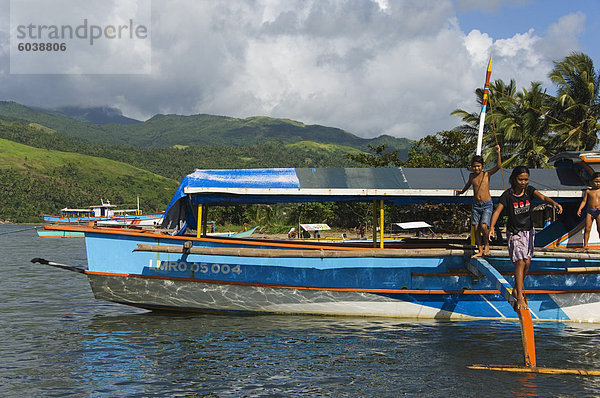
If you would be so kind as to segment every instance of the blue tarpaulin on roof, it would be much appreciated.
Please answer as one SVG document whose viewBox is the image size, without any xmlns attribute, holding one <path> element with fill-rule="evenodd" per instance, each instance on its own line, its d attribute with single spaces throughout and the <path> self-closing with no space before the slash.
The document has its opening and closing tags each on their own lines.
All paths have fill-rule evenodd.
<svg viewBox="0 0 600 398">
<path fill-rule="evenodd" d="M 182 180 L 166 210 L 163 227 L 185 230 L 186 225 L 195 228 L 197 223 L 192 207 L 196 203 L 189 197 L 185 191 L 190 188 L 246 188 L 261 189 L 301 188 L 295 169 L 291 168 L 273 168 L 271 169 L 237 169 L 215 170 L 197 170 L 193 173 L 188 175 Z"/>
<path fill-rule="evenodd" d="M 273 168 L 271 169 L 242 169 L 220 170 L 197 170 L 193 173 L 185 177 L 182 183 L 189 187 L 211 187 L 248 188 L 300 188 L 300 182 L 294 168 Z"/>
</svg>

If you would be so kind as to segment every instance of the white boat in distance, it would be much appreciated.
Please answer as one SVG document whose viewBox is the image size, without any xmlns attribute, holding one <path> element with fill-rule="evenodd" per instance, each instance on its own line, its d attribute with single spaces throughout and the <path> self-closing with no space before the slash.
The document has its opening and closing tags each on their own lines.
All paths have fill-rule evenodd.
<svg viewBox="0 0 600 398">
<path fill-rule="evenodd" d="M 93 222 L 99 225 L 125 225 L 154 226 L 162 224 L 164 212 L 143 214 L 139 207 L 139 197 L 138 200 L 138 205 L 136 209 L 117 209 L 118 205 L 112 205 L 108 199 L 105 203 L 102 197 L 100 205 L 91 205 L 88 209 L 66 208 L 61 209 L 61 215 L 57 216 L 49 215 L 43 215 L 44 222 L 48 223 L 65 224 L 85 224 Z"/>
</svg>

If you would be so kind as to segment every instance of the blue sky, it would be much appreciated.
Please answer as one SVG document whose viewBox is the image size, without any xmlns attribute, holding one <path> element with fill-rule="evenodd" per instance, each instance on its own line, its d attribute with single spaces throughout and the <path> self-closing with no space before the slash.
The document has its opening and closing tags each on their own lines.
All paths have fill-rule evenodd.
<svg viewBox="0 0 600 398">
<path fill-rule="evenodd" d="M 586 15 L 585 26 L 585 34 L 582 34 L 581 39 L 585 46 L 591 46 L 596 38 L 595 34 L 599 33 L 600 25 L 598 18 L 600 11 L 600 3 L 596 0 L 526 0 L 528 1 L 503 2 L 490 8 L 462 6 L 457 2 L 457 14 L 462 28 L 466 31 L 477 29 L 486 31 L 498 38 L 510 37 L 517 33 L 523 33 L 532 28 L 536 31 L 542 33 L 546 31 L 549 26 L 557 21 L 562 17 L 569 14 L 582 13 Z"/>
<path fill-rule="evenodd" d="M 470 6 L 462 5 L 457 1 L 457 17 L 462 29 L 467 32 L 476 29 L 486 32 L 496 39 L 509 38 L 518 33 L 525 33 L 532 29 L 539 35 L 545 35 L 549 27 L 556 23 L 559 19 L 568 15 L 579 14 L 584 15 L 584 22 L 581 27 L 581 32 L 577 37 L 578 46 L 572 51 L 581 51 L 592 57 L 596 66 L 600 66 L 600 46 L 598 46 L 598 37 L 600 37 L 600 0 L 526 0 L 524 1 L 492 1 L 489 8 L 482 6 L 480 1 L 475 1 L 476 5 Z"/>
<path fill-rule="evenodd" d="M 203 113 L 243 118 L 260 115 L 291 119 L 306 123 L 338 127 L 362 137 L 371 137 L 384 134 L 415 139 L 457 126 L 462 122 L 450 113 L 457 108 L 478 111 L 474 91 L 482 86 L 490 53 L 494 56 L 492 79 L 516 80 L 519 87 L 528 86 L 531 81 L 540 81 L 552 93 L 554 89 L 547 77 L 555 62 L 574 51 L 581 51 L 592 57 L 598 70 L 600 59 L 597 40 L 600 35 L 600 1 L 594 0 L 254 0 L 11 0 L 20 4 L 28 1 L 32 22 L 40 24 L 56 23 L 83 7 L 89 9 L 71 22 L 76 23 L 85 17 L 92 23 L 102 25 L 118 18 L 129 20 L 142 5 L 151 4 L 151 23 L 148 27 L 151 57 L 137 59 L 138 65 L 132 64 L 137 53 L 111 47 L 112 67 L 132 73 L 82 73 L 93 66 L 97 69 L 100 59 L 76 60 L 67 56 L 63 74 L 43 59 L 36 64 L 37 74 L 26 74 L 10 69 L 11 52 L 16 47 L 15 34 L 11 29 L 10 0 L 0 0 L 0 100 L 11 100 L 31 106 L 48 107 L 71 105 L 117 107 L 127 116 L 144 120 L 158 113 L 194 114 Z M 91 10 L 95 3 L 108 10 L 110 21 L 99 10 Z M 103 45 L 101 39 L 92 47 L 95 52 Z M 116 41 L 104 41 L 106 48 Z"/>
</svg>

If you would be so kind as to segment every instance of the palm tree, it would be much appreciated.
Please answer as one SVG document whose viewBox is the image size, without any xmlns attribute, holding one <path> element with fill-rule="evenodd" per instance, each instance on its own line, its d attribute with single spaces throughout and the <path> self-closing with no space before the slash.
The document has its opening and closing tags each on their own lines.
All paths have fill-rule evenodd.
<svg viewBox="0 0 600 398">
<path fill-rule="evenodd" d="M 550 129 L 549 121 L 546 115 L 551 97 L 543 90 L 540 82 L 532 82 L 530 88 L 517 92 L 516 80 L 512 80 L 508 84 L 499 79 L 491 84 L 490 109 L 486 115 L 483 142 L 486 149 L 481 153 L 486 161 L 495 160 L 495 152 L 493 148 L 497 143 L 501 146 L 504 159 L 503 166 L 508 167 L 513 167 L 520 164 L 532 167 L 548 167 L 547 159 L 554 153 L 549 153 Z M 476 137 L 478 129 L 479 115 L 458 109 L 451 113 L 461 117 L 466 124 L 458 128 Z M 476 93 L 480 104 L 482 100 L 483 91 L 479 88 Z"/>
<path fill-rule="evenodd" d="M 548 158 L 554 153 L 549 153 L 550 127 L 549 119 L 545 116 L 551 97 L 545 93 L 540 82 L 532 82 L 529 89 L 523 89 L 514 96 L 503 96 L 503 100 L 497 101 L 498 105 L 494 115 L 496 126 L 503 142 L 503 152 L 509 156 L 502 164 L 508 168 L 520 165 L 525 165 L 536 168 L 543 167 L 548 167 Z"/>
<path fill-rule="evenodd" d="M 558 87 L 556 99 L 551 109 L 551 115 L 555 118 L 552 127 L 558 133 L 555 145 L 559 146 L 563 150 L 592 150 L 598 142 L 597 134 L 600 129 L 598 121 L 600 117 L 600 98 L 599 94 L 600 78 L 594 68 L 592 59 L 583 53 L 573 52 L 562 60 L 554 63 L 554 68 L 548 76 Z"/>
</svg>

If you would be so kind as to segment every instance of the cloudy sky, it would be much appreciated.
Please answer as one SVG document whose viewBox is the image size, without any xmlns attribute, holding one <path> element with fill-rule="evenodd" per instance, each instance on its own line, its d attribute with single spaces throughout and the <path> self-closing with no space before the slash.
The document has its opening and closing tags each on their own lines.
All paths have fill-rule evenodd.
<svg viewBox="0 0 600 398">
<path fill-rule="evenodd" d="M 365 138 L 386 134 L 414 139 L 459 125 L 461 121 L 449 113 L 456 108 L 477 111 L 474 89 L 483 85 L 487 63 L 492 53 L 494 57 L 492 79 L 516 80 L 519 86 L 528 86 L 531 81 L 541 81 L 551 93 L 554 88 L 546 77 L 555 62 L 573 51 L 585 51 L 600 67 L 600 52 L 595 41 L 600 37 L 600 1 L 589 0 L 270 0 L 136 0 L 142 5 L 151 4 L 148 27 L 149 56 L 144 58 L 144 50 L 121 52 L 117 58 L 106 57 L 113 68 L 102 73 L 74 65 L 57 73 L 50 64 L 50 56 L 34 63 L 37 73 L 25 72 L 26 66 L 14 63 L 21 54 L 15 53 L 16 0 L 0 0 L 0 100 L 12 100 L 26 105 L 48 107 L 71 105 L 118 107 L 127 116 L 144 120 L 158 113 L 194 114 L 203 113 L 240 117 L 263 115 L 341 128 Z M 36 23 L 56 24 L 67 15 L 69 0 L 63 0 L 62 10 L 54 0 L 31 0 L 48 8 L 30 6 Z M 127 1 L 102 0 L 114 8 L 111 15 L 125 15 L 123 8 Z M 147 63 L 141 67 L 130 64 L 135 57 Z M 104 50 L 101 43 L 96 45 L 96 56 Z M 105 65 L 97 58 L 94 65 Z"/>
</svg>

